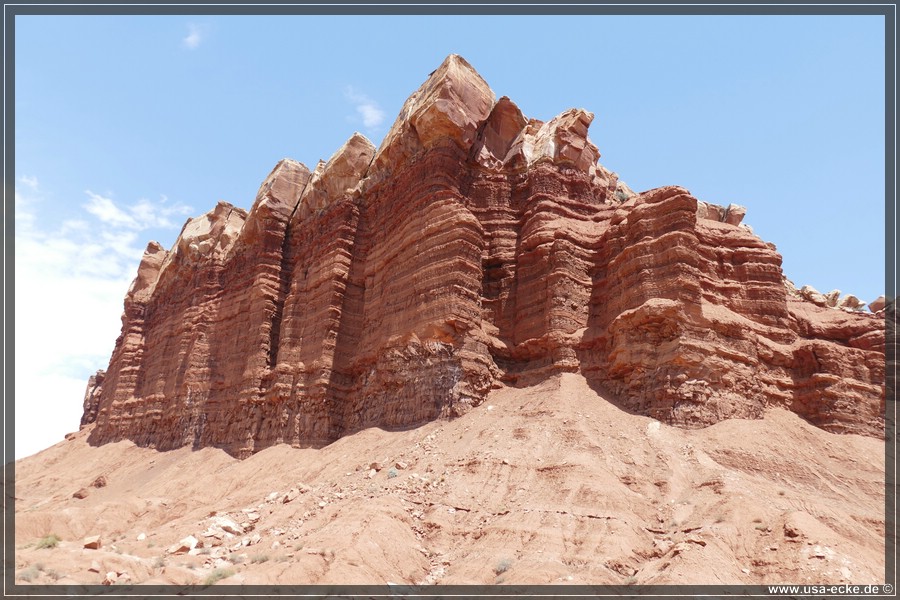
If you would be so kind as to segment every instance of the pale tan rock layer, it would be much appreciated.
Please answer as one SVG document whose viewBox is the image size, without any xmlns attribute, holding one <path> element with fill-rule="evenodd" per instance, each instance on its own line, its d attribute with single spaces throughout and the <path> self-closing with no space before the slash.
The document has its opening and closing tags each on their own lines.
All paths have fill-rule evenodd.
<svg viewBox="0 0 900 600">
<path fill-rule="evenodd" d="M 545 123 L 527 119 L 509 98 L 499 99 L 464 59 L 451 55 L 409 99 L 379 149 L 357 133 L 329 160 L 313 170 L 285 158 L 266 178 L 249 213 L 224 203 L 186 224 L 171 252 L 151 243 L 125 301 L 124 324 L 102 386 L 86 394 L 84 423 L 97 422 L 90 437 L 92 444 L 124 439 L 159 448 L 218 446 L 240 457 L 277 443 L 319 446 L 366 426 L 403 427 L 463 412 L 501 383 L 523 385 L 557 371 L 581 371 L 593 385 L 611 392 L 624 408 L 674 424 L 699 427 L 732 417 L 759 417 L 768 406 L 786 407 L 825 429 L 882 436 L 884 399 L 884 316 L 822 308 L 787 292 L 779 253 L 741 224 L 745 207 L 704 204 L 676 186 L 636 194 L 598 163 L 599 152 L 586 136 L 593 114 L 574 108 Z"/>
</svg>

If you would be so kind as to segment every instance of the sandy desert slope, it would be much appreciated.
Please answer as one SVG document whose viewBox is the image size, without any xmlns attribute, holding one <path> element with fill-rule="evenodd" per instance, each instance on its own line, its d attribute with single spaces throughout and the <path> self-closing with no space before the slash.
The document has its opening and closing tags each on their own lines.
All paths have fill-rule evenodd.
<svg viewBox="0 0 900 600">
<path fill-rule="evenodd" d="M 683 430 L 623 411 L 594 392 L 579 374 L 561 374 L 532 387 L 495 389 L 484 403 L 458 419 L 436 421 L 402 431 L 364 430 L 316 450 L 277 445 L 241 461 L 213 448 L 159 452 L 122 442 L 93 447 L 86 444 L 89 428 L 40 453 L 16 462 L 15 513 L 15 577 L 20 584 L 101 583 L 110 573 L 117 583 L 295 584 L 300 583 L 511 583 L 636 584 L 673 583 L 879 583 L 884 577 L 884 442 L 870 437 L 827 433 L 785 410 L 772 410 L 761 420 L 730 419 L 704 429 Z M 190 534 L 203 545 L 188 553 L 169 552 Z M 41 538 L 53 534 L 62 540 L 53 548 L 38 548 Z M 100 549 L 84 549 L 84 537 L 100 535 Z M 91 485 L 101 475 L 107 482 L 102 488 Z M 85 498 L 72 497 L 83 487 Z"/>
</svg>

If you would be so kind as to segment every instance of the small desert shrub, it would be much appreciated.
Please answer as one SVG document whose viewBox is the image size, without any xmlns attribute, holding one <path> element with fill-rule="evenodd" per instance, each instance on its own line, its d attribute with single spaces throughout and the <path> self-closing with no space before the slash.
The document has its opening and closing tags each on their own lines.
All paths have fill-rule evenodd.
<svg viewBox="0 0 900 600">
<path fill-rule="evenodd" d="M 61 578 L 62 574 L 53 569 L 48 569 L 50 570 L 45 571 L 46 575 L 55 581 Z"/>
<path fill-rule="evenodd" d="M 634 585 L 636 582 L 636 576 L 632 575 L 627 577 L 624 581 L 624 585 Z"/>
<path fill-rule="evenodd" d="M 239 555 L 237 555 L 229 558 L 230 561 L 235 564 L 242 564 L 245 560 L 243 556 Z"/>
<path fill-rule="evenodd" d="M 233 575 L 234 571 L 230 569 L 216 569 L 208 576 L 204 582 L 204 585 L 212 585 L 216 583 L 222 579 L 224 579 Z"/>
<path fill-rule="evenodd" d="M 55 548 L 61 540 L 56 534 L 51 534 L 46 536 L 39 540 L 36 546 L 37 549 L 50 548 Z"/>
<path fill-rule="evenodd" d="M 205 548 L 200 548 L 198 552 L 199 555 L 210 555 L 212 550 L 208 547 L 203 547 Z"/>
<path fill-rule="evenodd" d="M 153 563 L 153 567 L 156 568 L 161 568 L 165 566 L 166 562 L 165 563 L 165 558 L 162 556 L 157 556 Z"/>
<path fill-rule="evenodd" d="M 511 567 L 512 561 L 508 559 L 503 559 L 497 563 L 494 569 L 494 573 L 497 575 L 504 573 Z"/>
<path fill-rule="evenodd" d="M 19 573 L 19 578 L 27 582 L 30 582 L 39 576 L 40 571 L 33 566 Z"/>
<path fill-rule="evenodd" d="M 395 468 L 391 468 L 388 472 L 388 478 L 394 478 L 398 476 L 398 472 Z"/>
<path fill-rule="evenodd" d="M 269 560 L 269 556 L 265 555 L 256 555 L 251 558 L 251 563 L 256 564 L 264 563 L 265 562 Z"/>
</svg>

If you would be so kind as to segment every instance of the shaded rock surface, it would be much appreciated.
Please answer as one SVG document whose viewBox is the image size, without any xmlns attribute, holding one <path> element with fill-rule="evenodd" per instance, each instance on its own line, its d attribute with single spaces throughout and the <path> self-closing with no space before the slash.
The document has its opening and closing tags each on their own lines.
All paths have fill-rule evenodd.
<svg viewBox="0 0 900 600">
<path fill-rule="evenodd" d="M 778 252 L 741 223 L 747 209 L 734 203 L 725 208 L 698 200 L 674 185 L 637 194 L 597 162 L 600 153 L 586 135 L 594 115 L 582 109 L 568 110 L 546 123 L 527 118 L 509 98 L 499 98 L 465 60 L 453 54 L 412 94 L 378 150 L 358 133 L 315 171 L 286 158 L 266 178 L 249 213 L 222 201 L 207 214 L 187 222 L 171 251 L 150 243 L 125 301 L 123 328 L 101 386 L 88 387 L 83 424 L 96 423 L 89 437 L 94 445 L 124 439 L 161 449 L 215 446 L 242 457 L 278 443 L 318 447 L 365 427 L 400 428 L 466 412 L 496 387 L 525 385 L 562 371 L 579 372 L 627 410 L 681 426 L 706 426 L 731 417 L 758 418 L 769 406 L 789 409 L 826 430 L 883 435 L 885 318 L 874 314 L 828 309 L 828 299 L 814 290 L 792 295 L 785 284 Z"/>
<path fill-rule="evenodd" d="M 105 370 L 98 370 L 94 375 L 90 376 L 85 392 L 83 403 L 83 413 L 80 424 L 80 429 L 96 420 L 102 390 L 102 386 L 105 376 Z"/>
</svg>

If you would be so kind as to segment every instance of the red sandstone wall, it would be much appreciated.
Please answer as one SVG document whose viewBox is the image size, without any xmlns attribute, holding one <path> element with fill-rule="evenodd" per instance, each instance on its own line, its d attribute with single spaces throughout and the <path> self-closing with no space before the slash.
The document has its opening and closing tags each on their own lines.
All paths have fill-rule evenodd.
<svg viewBox="0 0 900 600">
<path fill-rule="evenodd" d="M 496 101 L 489 87 L 462 58 L 451 56 L 407 102 L 379 150 L 358 134 L 312 172 L 295 161 L 282 160 L 264 182 L 249 214 L 225 203 L 187 223 L 171 252 L 151 243 L 125 301 L 122 329 L 102 386 L 88 389 L 83 423 L 95 422 L 92 443 L 125 439 L 160 448 L 213 445 L 242 456 L 272 444 L 321 445 L 366 426 L 401 427 L 460 413 L 483 400 L 493 385 L 523 385 L 559 370 L 580 371 L 626 409 L 679 425 L 700 427 L 730 417 L 759 418 L 767 406 L 785 406 L 826 429 L 882 435 L 884 399 L 884 316 L 818 307 L 789 293 L 782 276 L 780 254 L 740 224 L 742 207 L 723 209 L 697 201 L 685 190 L 671 186 L 636 195 L 597 162 L 599 151 L 586 137 L 592 114 L 571 109 L 547 123 L 527 119 L 509 98 Z"/>
</svg>

